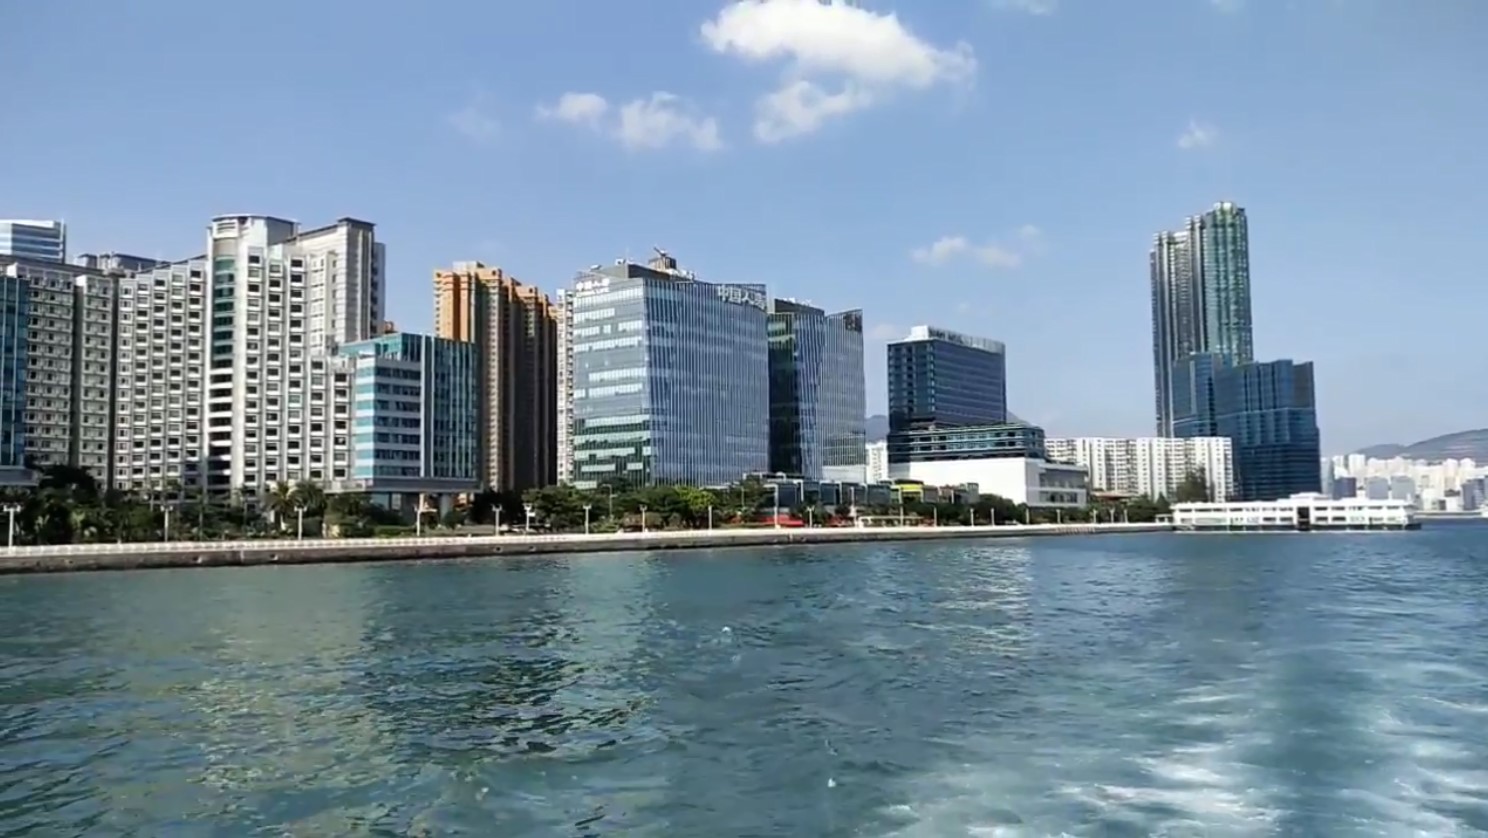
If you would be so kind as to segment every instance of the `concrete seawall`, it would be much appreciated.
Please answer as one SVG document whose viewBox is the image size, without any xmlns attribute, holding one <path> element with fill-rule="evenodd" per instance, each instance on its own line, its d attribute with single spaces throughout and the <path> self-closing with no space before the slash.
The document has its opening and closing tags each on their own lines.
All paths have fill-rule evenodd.
<svg viewBox="0 0 1488 838">
<path fill-rule="evenodd" d="M 167 568 L 456 559 L 682 549 L 709 549 L 775 545 L 1037 537 L 1062 535 L 1170 532 L 1171 524 L 1114 524 L 914 527 L 791 529 L 740 529 L 583 535 L 516 535 L 469 537 L 447 536 L 422 538 L 273 540 L 222 542 L 174 542 L 40 546 L 0 549 L 0 575 L 14 574 Z"/>
</svg>

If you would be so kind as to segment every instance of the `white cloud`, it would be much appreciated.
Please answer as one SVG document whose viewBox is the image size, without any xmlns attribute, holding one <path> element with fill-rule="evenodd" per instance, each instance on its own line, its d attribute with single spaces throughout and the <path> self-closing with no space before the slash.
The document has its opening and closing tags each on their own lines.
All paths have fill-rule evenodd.
<svg viewBox="0 0 1488 838">
<path fill-rule="evenodd" d="M 1037 16 L 1050 15 L 1057 11 L 1060 0 L 992 0 L 992 5 L 995 9 L 1007 11 L 1015 11 Z"/>
<path fill-rule="evenodd" d="M 1177 140 L 1178 148 L 1184 150 L 1197 150 L 1210 147 L 1218 140 L 1218 131 L 1214 126 L 1191 119 L 1186 128 Z"/>
<path fill-rule="evenodd" d="M 551 106 L 538 106 L 537 114 L 540 119 L 555 120 L 581 124 L 595 125 L 609 111 L 609 104 L 606 99 L 598 94 L 586 92 L 566 92 L 560 96 L 556 103 Z"/>
<path fill-rule="evenodd" d="M 679 97 L 665 92 L 656 92 L 648 99 L 633 100 L 620 108 L 617 136 L 626 147 L 634 149 L 660 149 L 679 142 L 709 152 L 723 147 L 718 124 L 714 118 L 697 116 L 690 112 Z"/>
<path fill-rule="evenodd" d="M 766 143 L 812 132 L 830 120 L 878 103 L 895 90 L 923 90 L 939 84 L 965 82 L 974 77 L 977 65 L 972 48 L 963 42 L 948 48 L 939 47 L 910 32 L 893 13 L 879 14 L 842 0 L 734 0 L 700 28 L 703 40 L 713 51 L 754 63 L 780 62 L 786 66 L 780 89 L 761 98 L 756 105 L 755 136 Z"/>
<path fill-rule="evenodd" d="M 459 133 L 471 141 L 480 144 L 488 143 L 499 137 L 501 126 L 499 120 L 487 111 L 482 100 L 478 96 L 476 100 L 447 117 L 448 123 Z"/>
<path fill-rule="evenodd" d="M 1045 250 L 1045 239 L 1041 230 L 1032 224 L 1019 227 L 1014 236 L 1015 243 L 992 241 L 977 244 L 961 234 L 943 236 L 929 245 L 911 250 L 911 257 L 914 261 L 931 266 L 942 266 L 965 258 L 991 269 L 1015 269 L 1021 266 L 1027 257 Z"/>
<path fill-rule="evenodd" d="M 723 148 L 720 128 L 716 118 L 701 116 L 679 96 L 659 90 L 646 98 L 637 98 L 615 108 L 600 94 L 572 92 L 563 94 L 553 105 L 539 105 L 536 110 L 538 119 L 560 121 L 586 126 L 611 137 L 630 150 L 655 150 L 682 144 L 705 152 Z"/>
<path fill-rule="evenodd" d="M 849 85 L 837 93 L 828 93 L 811 81 L 797 80 L 774 92 L 761 97 L 756 104 L 755 136 L 762 142 L 772 143 L 815 131 L 828 119 L 868 107 L 873 103 L 873 97 L 867 91 Z"/>
</svg>

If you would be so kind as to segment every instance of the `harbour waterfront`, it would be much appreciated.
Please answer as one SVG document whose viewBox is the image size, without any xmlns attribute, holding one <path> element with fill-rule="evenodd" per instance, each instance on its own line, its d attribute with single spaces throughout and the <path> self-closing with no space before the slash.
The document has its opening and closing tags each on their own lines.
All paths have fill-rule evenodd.
<svg viewBox="0 0 1488 838">
<path fill-rule="evenodd" d="M 1113 523 L 978 527 L 972 526 L 775 529 L 770 528 L 689 530 L 593 534 L 512 535 L 459 537 L 451 535 L 411 538 L 386 538 L 224 541 L 56 545 L 10 548 L 0 553 L 0 574 L 297 564 L 473 558 L 515 555 L 591 554 L 643 550 L 710 549 L 772 545 L 912 541 L 935 539 L 973 539 L 1170 531 L 1171 525 Z"/>
<path fill-rule="evenodd" d="M 1412 533 L 1190 537 L 1142 534 L 769 547 L 474 562 L 422 562 L 0 578 L 0 827 L 0 835 L 869 835 L 1469 835 L 1488 829 L 1488 647 L 1473 641 L 1488 632 L 1488 526 L 1449 523 Z"/>
</svg>

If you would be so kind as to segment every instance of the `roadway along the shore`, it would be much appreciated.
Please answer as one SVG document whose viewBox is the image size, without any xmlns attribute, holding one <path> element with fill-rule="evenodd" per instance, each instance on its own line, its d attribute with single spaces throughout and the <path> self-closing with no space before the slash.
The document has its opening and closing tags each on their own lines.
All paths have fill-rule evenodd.
<svg viewBox="0 0 1488 838">
<path fill-rule="evenodd" d="M 453 559 L 680 549 L 691 549 L 800 544 L 910 541 L 936 539 L 981 539 L 1063 535 L 1173 531 L 1172 525 L 1111 523 L 983 526 L 775 529 L 726 529 L 598 534 L 467 536 L 452 535 L 420 538 L 265 540 L 221 542 L 165 542 L 26 546 L 0 550 L 0 575 L 15 574 L 165 568 Z"/>
</svg>

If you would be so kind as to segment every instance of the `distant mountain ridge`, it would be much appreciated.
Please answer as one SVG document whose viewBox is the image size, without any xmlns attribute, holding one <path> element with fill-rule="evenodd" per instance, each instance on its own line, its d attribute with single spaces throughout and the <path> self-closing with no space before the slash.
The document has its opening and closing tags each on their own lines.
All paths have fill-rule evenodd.
<svg viewBox="0 0 1488 838">
<path fill-rule="evenodd" d="M 1413 460 L 1440 462 L 1447 459 L 1472 459 L 1478 462 L 1488 462 L 1488 428 L 1451 433 L 1406 445 L 1394 444 L 1380 444 L 1367 447 L 1354 452 L 1371 458 L 1387 459 L 1397 457 Z"/>
<path fill-rule="evenodd" d="M 865 422 L 866 437 L 868 442 L 876 442 L 885 440 L 887 436 L 889 427 L 889 421 L 886 415 L 877 414 L 866 417 Z M 1020 423 L 1026 421 L 1009 412 L 1008 417 L 1009 422 Z"/>
</svg>

